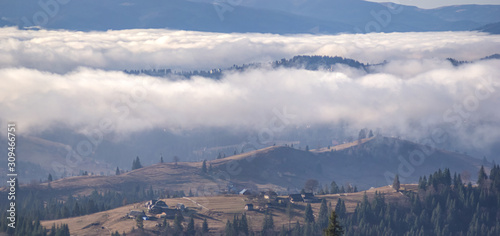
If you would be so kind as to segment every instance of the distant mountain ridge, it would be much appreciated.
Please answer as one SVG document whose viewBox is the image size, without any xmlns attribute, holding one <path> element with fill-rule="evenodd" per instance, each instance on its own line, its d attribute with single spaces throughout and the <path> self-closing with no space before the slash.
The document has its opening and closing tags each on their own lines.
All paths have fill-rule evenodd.
<svg viewBox="0 0 500 236">
<path fill-rule="evenodd" d="M 444 7 L 429 10 L 395 4 L 385 4 L 356 0 L 338 0 L 334 1 L 320 0 L 290 2 L 286 0 L 269 1 L 257 0 L 240 2 L 204 0 L 193 1 L 181 0 L 171 0 L 167 1 L 155 0 L 146 1 L 132 0 L 127 1 L 115 0 L 100 1 L 96 0 L 72 1 L 63 4 L 58 1 L 48 1 L 27 0 L 23 1 L 0 1 L 0 26 L 15 25 L 21 27 L 27 27 L 35 25 L 51 29 L 61 29 L 85 31 L 98 30 L 142 28 L 166 28 L 184 30 L 219 32 L 254 32 L 283 34 L 300 33 L 316 33 L 325 34 L 348 33 L 429 31 L 443 31 L 472 30 L 483 25 L 500 21 L 500 5 L 467 5 Z"/>
<path fill-rule="evenodd" d="M 182 71 L 178 72 L 171 69 L 151 69 L 123 70 L 124 73 L 138 75 L 142 74 L 159 77 L 166 77 L 174 75 L 189 78 L 193 76 L 199 76 L 216 79 L 220 79 L 225 72 L 237 71 L 241 72 L 250 69 L 265 68 L 267 65 L 274 69 L 283 68 L 290 68 L 310 70 L 329 70 L 333 71 L 337 65 L 341 65 L 363 70 L 364 71 L 369 73 L 373 67 L 383 65 L 387 63 L 387 61 L 376 64 L 366 64 L 354 59 L 340 57 L 338 56 L 323 56 L 315 55 L 311 56 L 307 55 L 300 55 L 286 60 L 285 58 L 268 63 L 254 63 L 239 65 L 233 65 L 232 67 L 223 69 L 221 68 L 217 68 L 209 70 L 204 70 Z M 445 58 L 455 66 L 475 62 L 473 61 L 464 61 L 451 58 Z M 480 60 L 500 59 L 499 54 L 495 54 L 479 59 Z"/>
<path fill-rule="evenodd" d="M 500 34 L 500 22 L 496 22 L 498 23 L 493 23 L 485 25 L 476 29 L 476 30 L 489 33 L 492 34 Z"/>
<path fill-rule="evenodd" d="M 367 70 L 368 65 L 352 59 L 335 56 L 334 57 L 326 56 L 316 56 L 301 55 L 288 59 L 283 58 L 283 59 L 274 61 L 270 63 L 256 63 L 244 64 L 240 66 L 234 64 L 232 67 L 224 69 L 219 68 L 210 70 L 200 70 L 176 72 L 170 69 L 124 70 L 125 73 L 130 74 L 144 74 L 152 76 L 163 77 L 174 75 L 181 76 L 188 78 L 195 76 L 200 76 L 217 79 L 220 79 L 225 72 L 236 71 L 244 71 L 249 69 L 264 68 L 269 65 L 272 69 L 285 68 L 291 68 L 311 70 L 322 70 L 320 69 L 332 70 L 335 65 L 344 65 L 358 69 Z"/>
</svg>

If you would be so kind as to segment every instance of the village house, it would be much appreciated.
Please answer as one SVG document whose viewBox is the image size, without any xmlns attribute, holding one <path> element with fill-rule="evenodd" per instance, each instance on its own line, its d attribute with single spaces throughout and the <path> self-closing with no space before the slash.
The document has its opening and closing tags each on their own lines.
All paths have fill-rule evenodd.
<svg viewBox="0 0 500 236">
<path fill-rule="evenodd" d="M 127 214 L 128 218 L 134 219 L 138 217 L 136 216 L 144 217 L 146 216 L 144 211 L 137 211 L 131 210 L 133 211 L 129 211 L 131 212 Z"/>
<path fill-rule="evenodd" d="M 264 194 L 264 198 L 267 199 L 276 199 L 278 195 L 276 192 L 272 191 L 268 191 Z"/>
<path fill-rule="evenodd" d="M 301 195 L 302 194 L 289 194 L 289 200 L 291 203 L 302 202 L 304 201 Z"/>
<path fill-rule="evenodd" d="M 184 211 L 186 208 L 184 204 L 180 203 L 178 203 L 176 207 L 177 210 Z"/>
<path fill-rule="evenodd" d="M 244 189 L 240 191 L 239 194 L 240 195 L 251 195 L 251 193 L 248 189 Z"/>
<path fill-rule="evenodd" d="M 253 206 L 254 208 L 253 204 L 246 204 L 245 206 L 245 210 L 250 211 L 254 210 Z"/>
<path fill-rule="evenodd" d="M 163 201 L 155 201 L 155 204 L 151 206 L 150 204 L 148 207 L 149 213 L 156 214 L 162 214 L 160 213 L 165 212 L 165 209 L 169 209 L 168 205 Z"/>
<path fill-rule="evenodd" d="M 304 202 L 308 203 L 312 203 L 317 201 L 317 199 L 314 195 L 313 193 L 305 193 L 301 194 L 301 196 Z"/>
<path fill-rule="evenodd" d="M 167 209 L 162 209 L 164 210 L 163 213 L 165 213 L 165 217 L 171 219 L 175 218 L 175 215 L 180 214 L 181 214 L 179 210 L 178 209 L 174 209 L 166 208 Z"/>
</svg>

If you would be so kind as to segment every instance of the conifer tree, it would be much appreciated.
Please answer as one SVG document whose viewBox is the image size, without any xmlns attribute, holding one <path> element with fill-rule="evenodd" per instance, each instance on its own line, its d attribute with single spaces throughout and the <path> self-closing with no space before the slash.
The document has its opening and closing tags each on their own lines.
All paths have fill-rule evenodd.
<svg viewBox="0 0 500 236">
<path fill-rule="evenodd" d="M 191 217 L 189 222 L 187 226 L 186 233 L 189 236 L 194 236 L 196 233 L 194 222 L 194 221 L 193 217 Z"/>
<path fill-rule="evenodd" d="M 239 216 L 234 215 L 233 218 L 232 226 L 233 226 L 234 231 L 236 234 L 237 235 L 239 234 L 240 230 L 240 221 L 238 217 Z"/>
<path fill-rule="evenodd" d="M 267 212 L 264 218 L 263 226 L 262 231 L 262 235 L 272 235 L 274 231 L 274 222 L 272 214 L 269 212 Z"/>
<path fill-rule="evenodd" d="M 481 166 L 478 176 L 478 180 L 477 182 L 480 187 L 483 187 L 487 179 L 487 176 L 484 169 L 484 166 Z"/>
<path fill-rule="evenodd" d="M 335 207 L 335 211 L 337 216 L 341 218 L 345 217 L 346 213 L 346 208 L 344 200 L 343 200 L 340 198 L 339 198 Z"/>
<path fill-rule="evenodd" d="M 203 160 L 202 167 L 202 171 L 203 173 L 207 173 L 207 169 L 206 160 Z"/>
<path fill-rule="evenodd" d="M 344 232 L 344 231 L 337 218 L 335 211 L 332 211 L 331 215 L 330 215 L 328 228 L 324 231 L 325 236 L 341 236 Z"/>
<path fill-rule="evenodd" d="M 240 222 L 240 230 L 247 236 L 249 235 L 249 228 L 247 219 L 246 214 L 247 213 L 243 214 Z"/>
<path fill-rule="evenodd" d="M 321 203 L 320 210 L 319 208 L 318 221 L 319 227 L 322 229 L 326 228 L 328 225 L 328 220 L 329 216 L 328 213 L 328 209 L 325 198 L 323 199 Z"/>
<path fill-rule="evenodd" d="M 144 225 L 143 224 L 143 220 L 142 216 L 137 216 L 136 218 L 136 222 L 137 228 L 142 229 L 143 229 Z"/>
<path fill-rule="evenodd" d="M 202 225 L 202 233 L 207 234 L 209 231 L 208 223 L 206 218 L 205 218 Z"/>
<path fill-rule="evenodd" d="M 310 203 L 308 203 L 305 210 L 305 214 L 304 218 L 306 223 L 314 223 L 314 217 L 312 208 Z"/>
<path fill-rule="evenodd" d="M 56 234 L 56 228 L 55 224 L 53 224 L 51 229 L 50 232 L 49 236 L 55 236 Z"/>
<path fill-rule="evenodd" d="M 79 206 L 78 202 L 75 202 L 75 204 L 73 208 L 73 216 L 80 216 L 81 214 L 80 210 L 80 206 Z"/>
<path fill-rule="evenodd" d="M 400 187 L 399 175 L 397 174 L 396 173 L 392 187 L 397 191 L 399 191 Z"/>
<path fill-rule="evenodd" d="M 234 228 L 232 224 L 229 220 L 227 220 L 225 229 L 224 231 L 226 236 L 236 236 L 236 231 L 235 233 Z"/>
<path fill-rule="evenodd" d="M 330 187 L 330 193 L 333 194 L 339 193 L 339 191 L 340 191 L 338 186 L 335 181 L 332 181 Z"/>
<path fill-rule="evenodd" d="M 293 214 L 292 203 L 288 202 L 287 204 L 286 213 L 288 219 L 289 225 L 289 230 L 290 228 L 290 224 L 293 217 Z"/>
<path fill-rule="evenodd" d="M 178 214 L 176 214 L 174 220 L 174 231 L 178 233 L 182 232 L 183 230 L 182 221 L 183 221 L 182 217 L 183 219 L 182 215 Z"/>
<path fill-rule="evenodd" d="M 143 167 L 138 156 L 137 156 L 135 160 L 133 161 L 132 170 L 138 169 Z"/>
</svg>

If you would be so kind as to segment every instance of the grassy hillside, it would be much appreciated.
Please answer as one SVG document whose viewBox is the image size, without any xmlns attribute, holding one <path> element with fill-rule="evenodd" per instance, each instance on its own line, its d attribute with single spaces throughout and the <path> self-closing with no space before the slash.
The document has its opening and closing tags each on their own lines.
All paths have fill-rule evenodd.
<svg viewBox="0 0 500 236">
<path fill-rule="evenodd" d="M 114 190 L 119 191 L 129 186 L 140 185 L 157 190 L 193 192 L 194 195 L 207 196 L 215 195 L 226 192 L 231 187 L 235 192 L 245 188 L 256 190 L 272 189 L 283 194 L 300 191 L 308 179 L 315 179 L 319 181 L 322 187 L 330 184 L 333 179 L 340 185 L 357 185 L 360 190 L 367 189 L 371 187 L 384 186 L 392 183 L 392 174 L 399 174 L 403 183 L 416 183 L 419 176 L 427 175 L 439 168 L 449 168 L 453 172 L 462 173 L 466 176 L 474 176 L 482 162 L 466 155 L 431 148 L 407 141 L 384 137 L 377 137 L 317 150 L 305 151 L 283 146 L 275 146 L 207 162 L 209 173 L 202 173 L 202 162 L 195 162 L 163 163 L 145 167 L 116 176 L 82 176 L 66 178 L 51 182 L 51 190 L 46 183 L 30 187 L 46 190 L 47 194 L 54 195 L 66 196 L 70 193 L 74 195 L 87 195 L 95 189 L 99 191 Z"/>
<path fill-rule="evenodd" d="M 19 157 L 18 160 L 18 167 L 19 179 L 21 183 L 28 183 L 34 180 L 38 182 L 40 178 L 45 181 L 49 173 L 57 173 L 57 176 L 64 175 L 69 176 L 78 174 L 82 170 L 91 170 L 96 174 L 106 174 L 114 171 L 114 167 L 87 157 L 75 157 L 70 151 L 72 147 L 61 143 L 31 136 L 19 136 L 16 151 Z M 1 138 L 0 148 L 6 149 L 7 142 Z M 6 169 L 0 169 L 0 174 L 4 177 L 6 173 Z M 5 163 L 1 159 L 0 164 Z"/>
<path fill-rule="evenodd" d="M 183 203 L 188 209 L 184 216 L 186 220 L 183 224 L 187 227 L 187 221 L 192 214 L 195 220 L 195 225 L 201 226 L 203 219 L 207 219 L 210 230 L 214 235 L 224 229 L 227 220 L 232 220 L 235 215 L 240 215 L 246 212 L 249 223 L 250 229 L 256 231 L 260 230 L 262 226 L 264 216 L 264 212 L 258 211 L 244 211 L 245 204 L 251 203 L 258 207 L 264 207 L 265 201 L 252 198 L 240 195 L 226 195 L 224 196 L 202 197 L 163 199 L 169 206 L 174 206 L 178 203 Z M 104 235 L 117 231 L 121 233 L 126 232 L 128 236 L 133 227 L 137 228 L 135 220 L 126 218 L 126 214 L 133 210 L 148 210 L 144 207 L 144 203 L 136 203 L 111 210 L 84 216 L 50 221 L 43 221 L 42 225 L 49 228 L 54 224 L 68 224 L 72 235 Z M 356 206 L 356 204 L 362 200 L 364 192 L 358 192 L 358 193 L 323 195 L 317 197 L 327 199 L 327 204 L 331 203 L 334 209 L 339 197 L 345 201 L 347 212 L 352 213 Z M 407 197 L 395 192 L 391 187 L 387 186 L 366 191 L 368 198 L 372 199 L 376 191 L 384 193 L 385 198 L 389 201 L 403 204 L 407 201 Z M 275 227 L 280 227 L 283 225 L 288 225 L 288 218 L 286 215 L 286 208 L 283 206 L 268 209 L 273 215 Z M 303 223 L 304 217 L 305 203 L 295 203 L 293 209 L 293 217 L 291 221 L 293 224 L 297 221 Z M 157 230 L 157 224 L 162 222 L 162 220 L 153 220 L 151 221 L 144 221 L 144 225 L 147 232 L 152 232 Z M 316 217 L 319 211 L 320 203 L 312 203 L 313 210 Z M 417 187 L 413 185 L 405 185 L 408 189 Z M 168 219 L 169 224 L 173 226 L 173 219 Z"/>
</svg>

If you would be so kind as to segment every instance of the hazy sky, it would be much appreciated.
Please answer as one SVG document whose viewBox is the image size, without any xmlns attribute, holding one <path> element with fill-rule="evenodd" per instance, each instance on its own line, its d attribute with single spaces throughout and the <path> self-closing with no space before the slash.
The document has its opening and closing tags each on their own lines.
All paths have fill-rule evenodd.
<svg viewBox="0 0 500 236">
<path fill-rule="evenodd" d="M 376 2 L 392 2 L 399 3 L 405 5 L 409 5 L 416 6 L 422 8 L 434 8 L 438 7 L 454 5 L 473 4 L 489 4 L 500 5 L 500 0 L 436 0 L 392 0 L 394 1 L 388 0 L 371 0 L 369 1 Z"/>
</svg>

